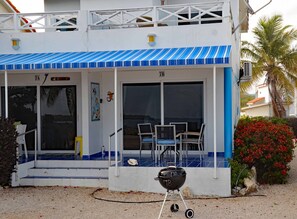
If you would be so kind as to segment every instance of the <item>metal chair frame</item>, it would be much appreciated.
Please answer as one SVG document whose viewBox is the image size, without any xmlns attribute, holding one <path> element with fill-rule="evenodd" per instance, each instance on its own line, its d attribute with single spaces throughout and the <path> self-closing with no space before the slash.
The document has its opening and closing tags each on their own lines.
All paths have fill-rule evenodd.
<svg viewBox="0 0 297 219">
<path fill-rule="evenodd" d="M 204 152 L 205 148 L 204 147 L 204 139 L 205 123 L 202 123 L 201 126 L 200 131 L 195 134 L 194 133 L 192 134 L 186 135 L 184 139 L 184 136 L 182 139 L 182 143 L 186 145 L 186 155 L 188 155 L 188 144 L 197 144 L 198 150 L 200 153 L 200 160 L 202 159 L 202 155 L 201 153 Z"/>
<path fill-rule="evenodd" d="M 169 148 L 174 147 L 174 162 L 176 165 L 176 156 L 178 153 L 176 149 L 177 147 L 176 133 L 176 129 L 175 125 L 155 125 L 155 139 L 156 149 L 158 153 L 157 157 L 158 159 L 156 160 L 160 161 L 162 156 L 164 156 L 164 154 Z M 162 153 L 159 152 L 162 150 Z M 165 148 L 166 146 L 166 150 Z"/>
<path fill-rule="evenodd" d="M 154 159 L 154 132 L 153 134 L 151 123 L 139 123 L 141 124 L 137 124 L 138 129 L 138 133 L 140 141 L 140 156 L 141 158 L 141 153 L 143 145 L 144 144 L 151 144 L 151 155 Z"/>
</svg>

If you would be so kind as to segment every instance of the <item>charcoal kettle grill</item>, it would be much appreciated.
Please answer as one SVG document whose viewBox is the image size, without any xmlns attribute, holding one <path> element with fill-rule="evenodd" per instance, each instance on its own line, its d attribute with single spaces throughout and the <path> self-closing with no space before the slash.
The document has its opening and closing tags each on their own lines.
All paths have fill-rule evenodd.
<svg viewBox="0 0 297 219">
<path fill-rule="evenodd" d="M 170 191 L 174 192 L 174 190 L 177 190 L 181 198 L 186 209 L 185 213 L 185 217 L 188 218 L 193 218 L 194 214 L 193 210 L 188 208 L 184 199 L 180 191 L 180 187 L 182 187 L 186 179 L 186 173 L 184 169 L 179 167 L 171 166 L 160 170 L 158 174 L 158 177 L 155 178 L 155 180 L 159 180 L 159 183 L 167 190 L 165 196 L 159 215 L 158 219 L 160 219 L 166 200 L 168 195 Z M 172 204 L 170 208 L 171 212 L 176 212 L 179 210 L 179 206 L 176 204 Z"/>
</svg>

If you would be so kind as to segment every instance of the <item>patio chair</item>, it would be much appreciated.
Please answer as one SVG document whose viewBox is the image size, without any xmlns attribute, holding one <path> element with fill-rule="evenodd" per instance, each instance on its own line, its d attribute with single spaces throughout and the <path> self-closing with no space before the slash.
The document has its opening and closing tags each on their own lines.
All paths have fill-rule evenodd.
<svg viewBox="0 0 297 219">
<path fill-rule="evenodd" d="M 176 149 L 177 142 L 176 137 L 176 129 L 175 125 L 156 125 L 155 128 L 155 137 L 156 149 L 158 152 L 158 160 L 159 162 L 164 155 L 164 153 L 173 147 L 174 153 L 174 162 L 176 165 L 176 156 L 178 153 Z M 160 151 L 162 151 L 161 155 L 160 152 Z"/>
<path fill-rule="evenodd" d="M 26 143 L 25 134 L 27 125 L 23 124 L 20 124 L 16 126 L 16 130 L 18 134 L 16 141 L 18 143 L 19 147 L 18 146 L 19 150 L 19 154 L 21 157 L 22 153 L 22 145 L 24 146 L 24 150 L 26 159 L 28 158 L 28 155 Z"/>
<path fill-rule="evenodd" d="M 141 158 L 141 153 L 143 146 L 143 144 L 149 144 L 150 146 L 151 151 L 151 155 L 154 159 L 154 141 L 152 128 L 151 123 L 142 123 L 137 125 L 138 127 L 138 133 L 140 141 L 140 156 Z"/>
<path fill-rule="evenodd" d="M 181 144 L 180 144 L 181 142 L 182 133 L 184 133 L 188 131 L 188 123 L 186 122 L 171 122 L 168 124 L 173 125 L 175 125 L 176 131 L 177 144 L 179 144 L 180 145 L 179 147 L 179 151 L 178 149 L 180 156 L 179 155 L 181 161 L 182 159 L 182 155 L 183 151 L 182 150 L 183 148 Z"/>
<path fill-rule="evenodd" d="M 202 153 L 204 153 L 204 137 L 205 125 L 206 124 L 202 123 L 199 132 L 186 132 L 182 139 L 182 143 L 186 145 L 186 155 L 188 155 L 188 144 L 193 144 L 197 145 L 197 148 L 200 153 L 200 161 L 202 158 Z"/>
</svg>

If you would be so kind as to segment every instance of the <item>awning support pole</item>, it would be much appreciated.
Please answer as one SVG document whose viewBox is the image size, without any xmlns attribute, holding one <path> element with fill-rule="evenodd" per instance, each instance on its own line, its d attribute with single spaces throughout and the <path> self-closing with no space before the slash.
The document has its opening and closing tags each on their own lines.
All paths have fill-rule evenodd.
<svg viewBox="0 0 297 219">
<path fill-rule="evenodd" d="M 8 78 L 7 71 L 5 71 L 5 118 L 8 118 Z"/>
<path fill-rule="evenodd" d="M 115 132 L 115 176 L 119 176 L 118 165 L 118 135 L 117 131 L 118 129 L 117 124 L 118 120 L 117 111 L 117 68 L 115 68 L 114 71 L 114 119 L 115 125 L 114 123 L 115 129 L 114 128 Z"/>
<path fill-rule="evenodd" d="M 217 139 L 216 141 L 217 136 L 216 129 L 217 129 L 216 124 L 217 123 L 216 118 L 216 66 L 214 66 L 213 69 L 213 119 L 214 123 L 213 125 L 214 133 L 213 131 L 214 140 L 213 145 L 214 143 L 214 177 L 216 180 L 217 176 Z"/>
</svg>

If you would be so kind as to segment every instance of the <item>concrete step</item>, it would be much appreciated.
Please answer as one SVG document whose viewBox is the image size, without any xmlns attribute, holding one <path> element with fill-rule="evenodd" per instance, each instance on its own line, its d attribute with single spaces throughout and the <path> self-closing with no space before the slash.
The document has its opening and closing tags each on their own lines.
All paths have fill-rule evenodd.
<svg viewBox="0 0 297 219">
<path fill-rule="evenodd" d="M 109 162 L 106 160 L 63 160 L 37 160 L 36 163 L 36 167 L 41 168 L 105 168 L 109 167 Z M 111 163 L 114 164 L 114 162 Z"/>
<path fill-rule="evenodd" d="M 108 188 L 108 179 L 103 177 L 102 178 L 94 177 L 46 177 L 36 176 L 38 177 L 30 176 L 26 176 L 28 177 L 21 178 L 20 181 L 20 186 L 71 186 L 76 187 L 74 186 L 81 187 L 97 187 Z"/>
<path fill-rule="evenodd" d="M 104 178 L 108 178 L 108 168 L 83 168 L 85 167 L 79 168 L 62 168 L 53 167 L 49 168 L 32 168 L 28 170 L 28 176 L 32 176 L 39 177 L 37 176 L 44 177 L 93 177 L 98 178 L 102 177 Z"/>
<path fill-rule="evenodd" d="M 69 186 L 92 187 L 108 187 L 108 174 L 109 162 L 106 160 L 38 160 L 35 165 L 28 167 L 22 176 L 19 181 L 19 186 Z"/>
</svg>

